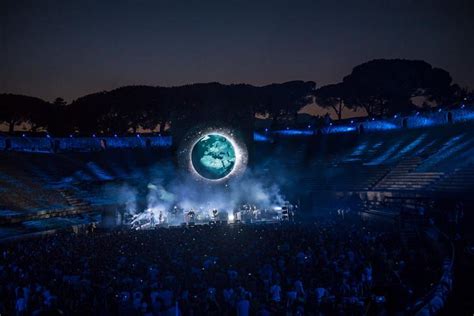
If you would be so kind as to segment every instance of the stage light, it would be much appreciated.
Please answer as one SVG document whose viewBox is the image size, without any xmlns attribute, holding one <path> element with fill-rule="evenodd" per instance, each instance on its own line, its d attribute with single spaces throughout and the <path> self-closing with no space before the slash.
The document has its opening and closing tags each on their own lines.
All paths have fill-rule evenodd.
<svg viewBox="0 0 474 316">
<path fill-rule="evenodd" d="M 229 213 L 228 216 L 228 220 L 229 222 L 233 222 L 235 218 L 234 214 L 233 213 Z"/>
</svg>

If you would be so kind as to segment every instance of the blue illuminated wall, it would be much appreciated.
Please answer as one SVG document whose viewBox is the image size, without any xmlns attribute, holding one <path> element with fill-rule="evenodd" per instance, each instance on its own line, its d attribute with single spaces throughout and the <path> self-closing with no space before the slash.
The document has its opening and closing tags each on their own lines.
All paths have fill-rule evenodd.
<svg viewBox="0 0 474 316">
<path fill-rule="evenodd" d="M 11 150 L 17 151 L 21 151 L 25 150 L 29 151 L 46 152 L 51 150 L 52 146 L 52 139 L 44 137 L 39 138 L 17 137 L 11 138 L 5 138 L 5 143 L 10 140 Z"/>
<path fill-rule="evenodd" d="M 322 133 L 324 134 L 343 133 L 352 132 L 357 130 L 357 127 L 354 125 L 350 126 L 344 125 L 332 126 L 326 127 L 322 129 Z"/>
<path fill-rule="evenodd" d="M 314 135 L 314 131 L 312 130 L 307 130 L 291 129 L 287 129 L 285 130 L 281 130 L 273 131 L 274 134 L 288 136 L 302 136 L 300 135 L 307 136 Z"/>
<path fill-rule="evenodd" d="M 136 137 L 68 137 L 64 138 L 42 137 L 32 137 L 24 136 L 22 137 L 0 137 L 0 149 L 5 149 L 8 141 L 10 144 L 10 150 L 14 151 L 37 152 L 70 151 L 93 151 L 107 149 L 134 148 L 143 148 L 170 147 L 172 144 L 172 136 Z"/>
<path fill-rule="evenodd" d="M 457 109 L 448 110 L 440 109 L 430 112 L 418 113 L 408 116 L 401 116 L 395 115 L 391 118 L 378 119 L 374 118 L 367 118 L 346 120 L 342 123 L 333 122 L 327 126 L 317 129 L 309 125 L 303 129 L 296 129 L 288 128 L 280 130 L 271 130 L 255 131 L 253 137 L 255 142 L 270 142 L 274 136 L 279 137 L 306 137 L 316 135 L 387 131 L 422 128 L 474 121 L 474 107 L 462 107 Z M 10 144 L 9 149 L 15 151 L 47 152 L 58 151 L 88 151 L 101 150 L 105 148 L 115 149 L 124 148 L 146 148 L 150 147 L 163 148 L 172 146 L 172 136 L 154 136 L 150 137 L 144 136 L 122 137 L 66 137 L 62 138 L 44 137 L 18 137 L 0 136 L 0 150 L 6 149 L 8 139 Z"/>
<path fill-rule="evenodd" d="M 254 141 L 259 142 L 266 142 L 270 140 L 269 137 L 261 133 L 255 132 L 254 133 Z"/>
<path fill-rule="evenodd" d="M 272 135 L 292 137 L 303 136 L 309 136 L 319 134 L 332 134 L 358 132 L 366 132 L 387 131 L 401 129 L 412 129 L 430 127 L 456 123 L 474 121 L 474 107 L 462 107 L 457 109 L 435 109 L 430 112 L 418 112 L 408 116 L 393 115 L 393 117 L 380 119 L 373 118 L 369 118 L 346 120 L 342 123 L 333 122 L 322 128 L 318 129 L 310 128 L 311 126 L 305 129 L 294 129 L 288 128 L 281 130 L 270 130 L 266 129 L 260 133 L 254 133 L 254 140 L 259 141 L 271 140 Z"/>
<path fill-rule="evenodd" d="M 474 110 L 471 108 L 462 108 L 462 109 L 455 111 L 457 112 L 452 111 L 453 115 L 453 121 L 456 122 L 460 122 L 473 121 L 474 119 Z"/>
</svg>

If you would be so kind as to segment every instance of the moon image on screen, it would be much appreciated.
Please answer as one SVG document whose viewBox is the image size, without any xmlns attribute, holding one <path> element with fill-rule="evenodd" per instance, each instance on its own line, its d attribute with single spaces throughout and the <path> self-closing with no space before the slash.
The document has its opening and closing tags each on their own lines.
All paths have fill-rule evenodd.
<svg viewBox="0 0 474 316">
<path fill-rule="evenodd" d="M 198 173 L 205 178 L 213 180 L 223 178 L 232 172 L 235 164 L 236 156 L 234 147 L 230 141 L 224 136 L 217 134 L 207 134 L 198 140 L 193 147 L 191 154 L 191 158 L 193 166 Z"/>
</svg>

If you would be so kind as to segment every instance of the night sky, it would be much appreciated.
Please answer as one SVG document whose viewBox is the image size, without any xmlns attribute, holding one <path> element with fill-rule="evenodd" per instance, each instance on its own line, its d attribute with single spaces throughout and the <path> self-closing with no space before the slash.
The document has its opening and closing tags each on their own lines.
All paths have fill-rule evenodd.
<svg viewBox="0 0 474 316">
<path fill-rule="evenodd" d="M 446 69 L 461 86 L 474 87 L 474 5 L 472 0 L 428 1 L 266 1 L 94 1 L 2 0 L 0 11 L 1 42 L 0 91 L 37 96 L 50 101 L 59 96 L 69 101 L 86 94 L 132 84 L 161 85 L 167 86 L 199 82 L 246 83 L 261 85 L 298 79 L 316 81 L 319 86 L 340 81 L 356 65 L 374 58 L 396 58 L 423 59 L 435 66 Z"/>
</svg>

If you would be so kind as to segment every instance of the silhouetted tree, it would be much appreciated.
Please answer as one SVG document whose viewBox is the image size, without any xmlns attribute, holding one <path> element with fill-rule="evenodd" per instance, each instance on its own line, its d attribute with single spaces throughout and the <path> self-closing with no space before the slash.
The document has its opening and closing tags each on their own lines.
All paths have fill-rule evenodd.
<svg viewBox="0 0 474 316">
<path fill-rule="evenodd" d="M 262 101 L 258 103 L 257 109 L 262 112 L 268 115 L 273 121 L 272 125 L 277 125 L 279 119 L 284 117 L 287 118 L 295 119 L 299 110 L 305 106 L 313 102 L 314 91 L 316 85 L 314 82 L 294 81 L 278 84 L 273 84 L 259 88 L 261 90 L 257 92 Z"/>
<path fill-rule="evenodd" d="M 167 93 L 167 100 L 172 113 L 171 123 L 173 135 L 178 141 L 187 131 L 187 130 L 198 123 L 223 124 L 233 126 L 238 126 L 245 130 L 248 130 L 249 124 L 253 124 L 251 95 L 251 86 L 245 85 L 224 85 L 217 83 L 206 83 L 204 84 L 195 84 L 172 88 L 168 88 Z"/>
<path fill-rule="evenodd" d="M 129 86 L 113 90 L 109 93 L 110 97 L 110 110 L 115 117 L 115 121 L 123 127 L 114 126 L 113 128 L 117 131 L 126 132 L 131 130 L 134 134 L 139 127 L 145 125 L 145 119 L 149 125 L 153 125 L 151 123 L 158 113 L 163 104 L 159 89 L 160 88 L 145 86 Z"/>
<path fill-rule="evenodd" d="M 411 100 L 412 97 L 419 96 L 424 96 L 436 100 L 440 100 L 451 97 L 453 92 L 451 84 L 452 79 L 447 71 L 438 68 L 434 68 L 429 64 L 423 61 L 413 60 L 403 60 L 399 59 L 387 60 L 382 59 L 378 60 L 373 60 L 355 67 L 350 75 L 346 76 L 343 80 L 343 89 L 345 96 L 344 100 L 346 105 L 355 108 L 364 108 L 370 116 L 377 115 L 386 115 L 401 112 L 410 111 L 415 107 Z"/>
<path fill-rule="evenodd" d="M 99 92 L 93 94 L 87 95 L 74 100 L 69 107 L 68 112 L 71 118 L 73 129 L 78 130 L 82 133 L 89 134 L 98 132 L 101 128 L 99 125 L 99 118 L 104 115 L 108 111 L 107 92 Z"/>
<path fill-rule="evenodd" d="M 50 106 L 50 110 L 48 111 L 47 124 L 47 130 L 52 134 L 58 136 L 67 134 L 75 131 L 74 127 L 72 123 L 72 117 L 70 112 L 70 108 L 66 101 L 58 96 Z"/>
<path fill-rule="evenodd" d="M 46 127 L 47 123 L 47 118 L 51 109 L 50 104 L 43 100 L 38 98 L 28 96 L 11 94 L 0 94 L 0 121 L 8 124 L 10 133 L 14 133 L 14 127 L 23 123 L 29 123 L 35 131 L 38 127 Z"/>
<path fill-rule="evenodd" d="M 166 88 L 143 86 L 127 86 L 107 92 L 96 93 L 79 98 L 72 103 L 70 111 L 74 119 L 74 126 L 82 132 L 89 133 L 101 132 L 108 133 L 126 133 L 130 131 L 135 133 L 139 127 L 152 130 L 159 125 L 163 128 L 169 121 L 171 115 L 169 106 L 173 103 L 171 99 L 165 95 Z"/>
<path fill-rule="evenodd" d="M 345 102 L 346 92 L 342 83 L 337 84 L 332 84 L 324 86 L 315 91 L 315 100 L 318 106 L 326 109 L 330 108 L 334 110 L 339 120 L 342 118 L 343 109 L 347 107 Z"/>
<path fill-rule="evenodd" d="M 53 103 L 55 106 L 56 107 L 63 107 L 67 105 L 66 101 L 62 98 L 61 97 L 57 97 Z"/>
<path fill-rule="evenodd" d="M 439 105 L 444 105 L 449 106 L 462 104 L 468 98 L 469 94 L 469 90 L 466 88 L 462 88 L 456 84 L 452 84 L 447 90 L 445 86 L 443 91 L 439 91 L 434 88 L 429 92 L 431 92 L 427 99 L 428 100 L 435 103 Z"/>
</svg>

